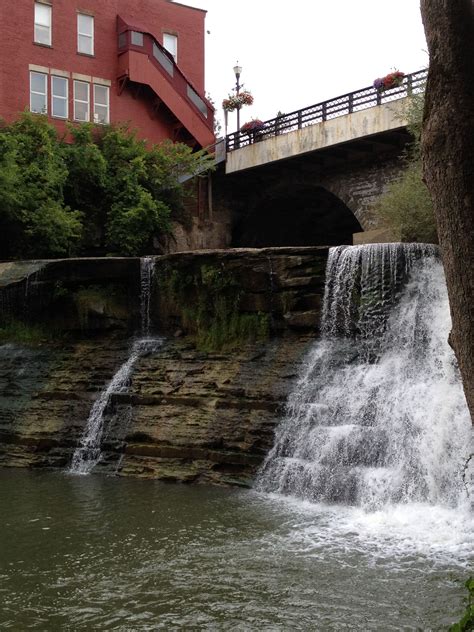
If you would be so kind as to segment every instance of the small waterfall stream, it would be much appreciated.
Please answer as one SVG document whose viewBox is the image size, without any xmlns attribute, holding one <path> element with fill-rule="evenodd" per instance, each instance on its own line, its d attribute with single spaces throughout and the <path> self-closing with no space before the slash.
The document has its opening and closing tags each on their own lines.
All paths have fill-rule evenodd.
<svg viewBox="0 0 474 632">
<path fill-rule="evenodd" d="M 152 285 L 154 274 L 154 257 L 143 257 L 140 262 L 140 286 L 141 328 L 142 336 L 148 336 L 150 332 L 151 320 L 150 306 L 151 302 Z"/>
<path fill-rule="evenodd" d="M 121 365 L 108 384 L 95 401 L 90 411 L 86 426 L 79 446 L 75 450 L 69 471 L 75 474 L 88 474 L 100 460 L 101 454 L 101 446 L 105 431 L 105 423 L 107 412 L 111 405 L 112 397 L 115 393 L 122 393 L 127 391 L 134 368 L 138 360 L 144 356 L 157 351 L 163 342 L 161 338 L 150 337 L 151 319 L 150 311 L 152 287 L 154 272 L 154 259 L 150 257 L 143 257 L 140 262 L 140 297 L 141 337 L 133 342 L 128 359 Z"/>
<path fill-rule="evenodd" d="M 322 339 L 315 344 L 307 359 L 276 434 L 275 443 L 262 468 L 257 485 L 258 489 L 320 503 L 350 505 L 373 511 L 400 503 L 423 503 L 452 507 L 462 504 L 465 498 L 462 470 L 470 452 L 471 424 L 453 353 L 447 342 L 451 323 L 443 271 L 436 247 L 419 244 L 389 244 L 332 248 L 328 259 L 322 326 Z"/>
</svg>

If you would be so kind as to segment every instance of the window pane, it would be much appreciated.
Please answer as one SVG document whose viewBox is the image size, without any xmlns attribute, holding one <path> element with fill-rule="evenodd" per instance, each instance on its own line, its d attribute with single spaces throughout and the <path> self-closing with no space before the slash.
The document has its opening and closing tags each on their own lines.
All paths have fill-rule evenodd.
<svg viewBox="0 0 474 632">
<path fill-rule="evenodd" d="M 94 100 L 95 104 L 104 106 L 108 106 L 108 87 L 98 85 L 94 85 Z"/>
<path fill-rule="evenodd" d="M 74 83 L 74 98 L 83 101 L 89 101 L 89 84 L 84 82 L 76 81 Z"/>
<path fill-rule="evenodd" d="M 46 95 L 42 95 L 31 93 L 30 98 L 30 108 L 31 112 L 38 113 L 47 113 L 46 102 Z"/>
<path fill-rule="evenodd" d="M 53 95 L 52 102 L 52 117 L 67 118 L 68 114 L 68 104 L 66 99 L 62 98 L 54 97 Z"/>
<path fill-rule="evenodd" d="M 51 79 L 52 105 L 52 116 L 63 118 L 68 118 L 68 80 L 65 78 L 52 76 Z"/>
<path fill-rule="evenodd" d="M 105 124 L 109 123 L 109 88 L 106 86 L 94 85 L 94 122 L 99 123 Z"/>
<path fill-rule="evenodd" d="M 99 105 L 95 105 L 94 110 L 94 122 L 103 124 L 107 124 L 109 122 L 108 107 L 101 106 Z"/>
<path fill-rule="evenodd" d="M 46 5 L 41 3 L 35 3 L 35 24 L 50 27 L 51 23 L 51 6 Z"/>
<path fill-rule="evenodd" d="M 37 43 L 49 45 L 51 44 L 50 32 L 50 28 L 45 26 L 35 25 L 34 34 L 34 41 Z"/>
<path fill-rule="evenodd" d="M 78 52 L 93 55 L 94 53 L 94 18 L 95 17 L 83 14 L 78 14 L 77 19 L 78 41 Z"/>
<path fill-rule="evenodd" d="M 153 54 L 155 58 L 166 71 L 172 76 L 174 75 L 174 67 L 172 62 L 165 53 L 163 53 L 161 49 L 153 42 Z"/>
<path fill-rule="evenodd" d="M 46 94 L 46 85 L 47 75 L 40 73 L 30 72 L 31 80 L 30 87 L 32 92 L 40 93 L 42 94 Z"/>
<path fill-rule="evenodd" d="M 131 34 L 131 41 L 132 45 L 141 46 L 143 46 L 143 33 L 134 31 L 132 31 Z"/>
<path fill-rule="evenodd" d="M 85 35 L 93 36 L 93 30 L 94 20 L 93 16 L 86 15 L 82 14 L 78 14 L 78 33 Z"/>
<path fill-rule="evenodd" d="M 171 53 L 175 61 L 177 61 L 177 36 L 172 34 L 164 33 L 163 38 L 163 45 L 166 50 Z"/>
<path fill-rule="evenodd" d="M 78 52 L 91 55 L 93 54 L 93 39 L 88 36 L 82 35 L 78 35 Z"/>
<path fill-rule="evenodd" d="M 187 88 L 187 94 L 190 99 L 197 107 L 206 118 L 208 117 L 207 107 L 205 103 L 196 92 L 195 92 L 188 83 Z"/>
<path fill-rule="evenodd" d="M 90 114 L 89 101 L 89 84 L 84 82 L 74 81 L 74 119 L 81 121 L 89 121 Z"/>
<path fill-rule="evenodd" d="M 53 96 L 66 97 L 68 96 L 68 80 L 65 78 L 52 76 L 52 92 Z"/>
<path fill-rule="evenodd" d="M 40 3 L 35 3 L 34 20 L 34 42 L 43 44 L 51 45 L 51 6 Z"/>
<path fill-rule="evenodd" d="M 89 107 L 87 103 L 77 102 L 75 102 L 74 112 L 74 116 L 75 120 L 82 121 L 88 121 L 89 119 Z"/>
<path fill-rule="evenodd" d="M 88 36 L 82 35 L 78 35 L 78 51 L 81 53 L 92 55 L 93 53 L 93 43 L 92 39 Z"/>
</svg>

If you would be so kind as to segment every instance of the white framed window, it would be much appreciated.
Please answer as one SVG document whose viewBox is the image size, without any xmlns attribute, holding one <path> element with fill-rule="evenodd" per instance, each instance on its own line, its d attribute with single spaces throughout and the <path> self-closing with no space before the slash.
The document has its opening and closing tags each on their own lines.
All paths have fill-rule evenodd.
<svg viewBox="0 0 474 632">
<path fill-rule="evenodd" d="M 48 114 L 47 104 L 48 97 L 47 90 L 48 88 L 47 83 L 48 75 L 46 74 L 32 71 L 30 74 L 30 111 L 35 113 Z"/>
<path fill-rule="evenodd" d="M 50 5 L 39 2 L 35 2 L 34 7 L 34 42 L 46 45 L 51 46 L 52 42 L 52 8 Z"/>
<path fill-rule="evenodd" d="M 110 92 L 109 87 L 97 84 L 94 84 L 94 123 L 107 124 L 110 122 Z"/>
<path fill-rule="evenodd" d="M 83 54 L 94 55 L 94 17 L 90 15 L 78 13 L 77 16 L 77 36 L 78 34 L 77 48 L 78 52 Z"/>
<path fill-rule="evenodd" d="M 178 49 L 178 39 L 177 35 L 172 34 L 168 33 L 163 33 L 163 46 L 173 57 L 175 63 L 177 63 Z"/>
<path fill-rule="evenodd" d="M 51 76 L 51 115 L 57 118 L 68 119 L 68 79 L 63 77 L 55 76 Z"/>
<path fill-rule="evenodd" d="M 74 120 L 82 122 L 88 122 L 90 119 L 90 84 L 82 81 L 74 80 Z"/>
</svg>

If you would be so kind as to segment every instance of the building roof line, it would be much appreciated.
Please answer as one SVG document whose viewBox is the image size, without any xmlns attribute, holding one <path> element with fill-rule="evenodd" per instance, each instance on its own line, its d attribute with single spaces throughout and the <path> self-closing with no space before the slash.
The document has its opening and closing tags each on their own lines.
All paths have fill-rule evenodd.
<svg viewBox="0 0 474 632">
<path fill-rule="evenodd" d="M 167 2 L 176 5 L 191 9 L 197 11 L 207 14 L 207 10 L 185 4 L 181 2 L 176 2 L 173 0 L 164 0 Z"/>
</svg>

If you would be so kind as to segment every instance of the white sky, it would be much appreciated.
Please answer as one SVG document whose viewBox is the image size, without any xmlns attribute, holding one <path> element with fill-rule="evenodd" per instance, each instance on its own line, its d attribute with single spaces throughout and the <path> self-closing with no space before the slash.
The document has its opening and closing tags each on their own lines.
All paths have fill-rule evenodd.
<svg viewBox="0 0 474 632">
<path fill-rule="evenodd" d="M 374 79 L 397 69 L 407 73 L 416 71 L 429 65 L 418 0 L 181 0 L 186 4 L 207 10 L 206 25 L 206 78 L 206 89 L 216 104 L 218 117 L 222 120 L 221 102 L 231 91 L 235 84 L 233 68 L 237 60 L 243 68 L 241 80 L 254 96 L 254 106 L 245 106 L 241 111 L 241 124 L 252 118 L 271 119 L 280 111 L 288 113 L 324 100 L 371 85 Z M 229 132 L 236 130 L 235 112 L 229 115 Z"/>
</svg>

